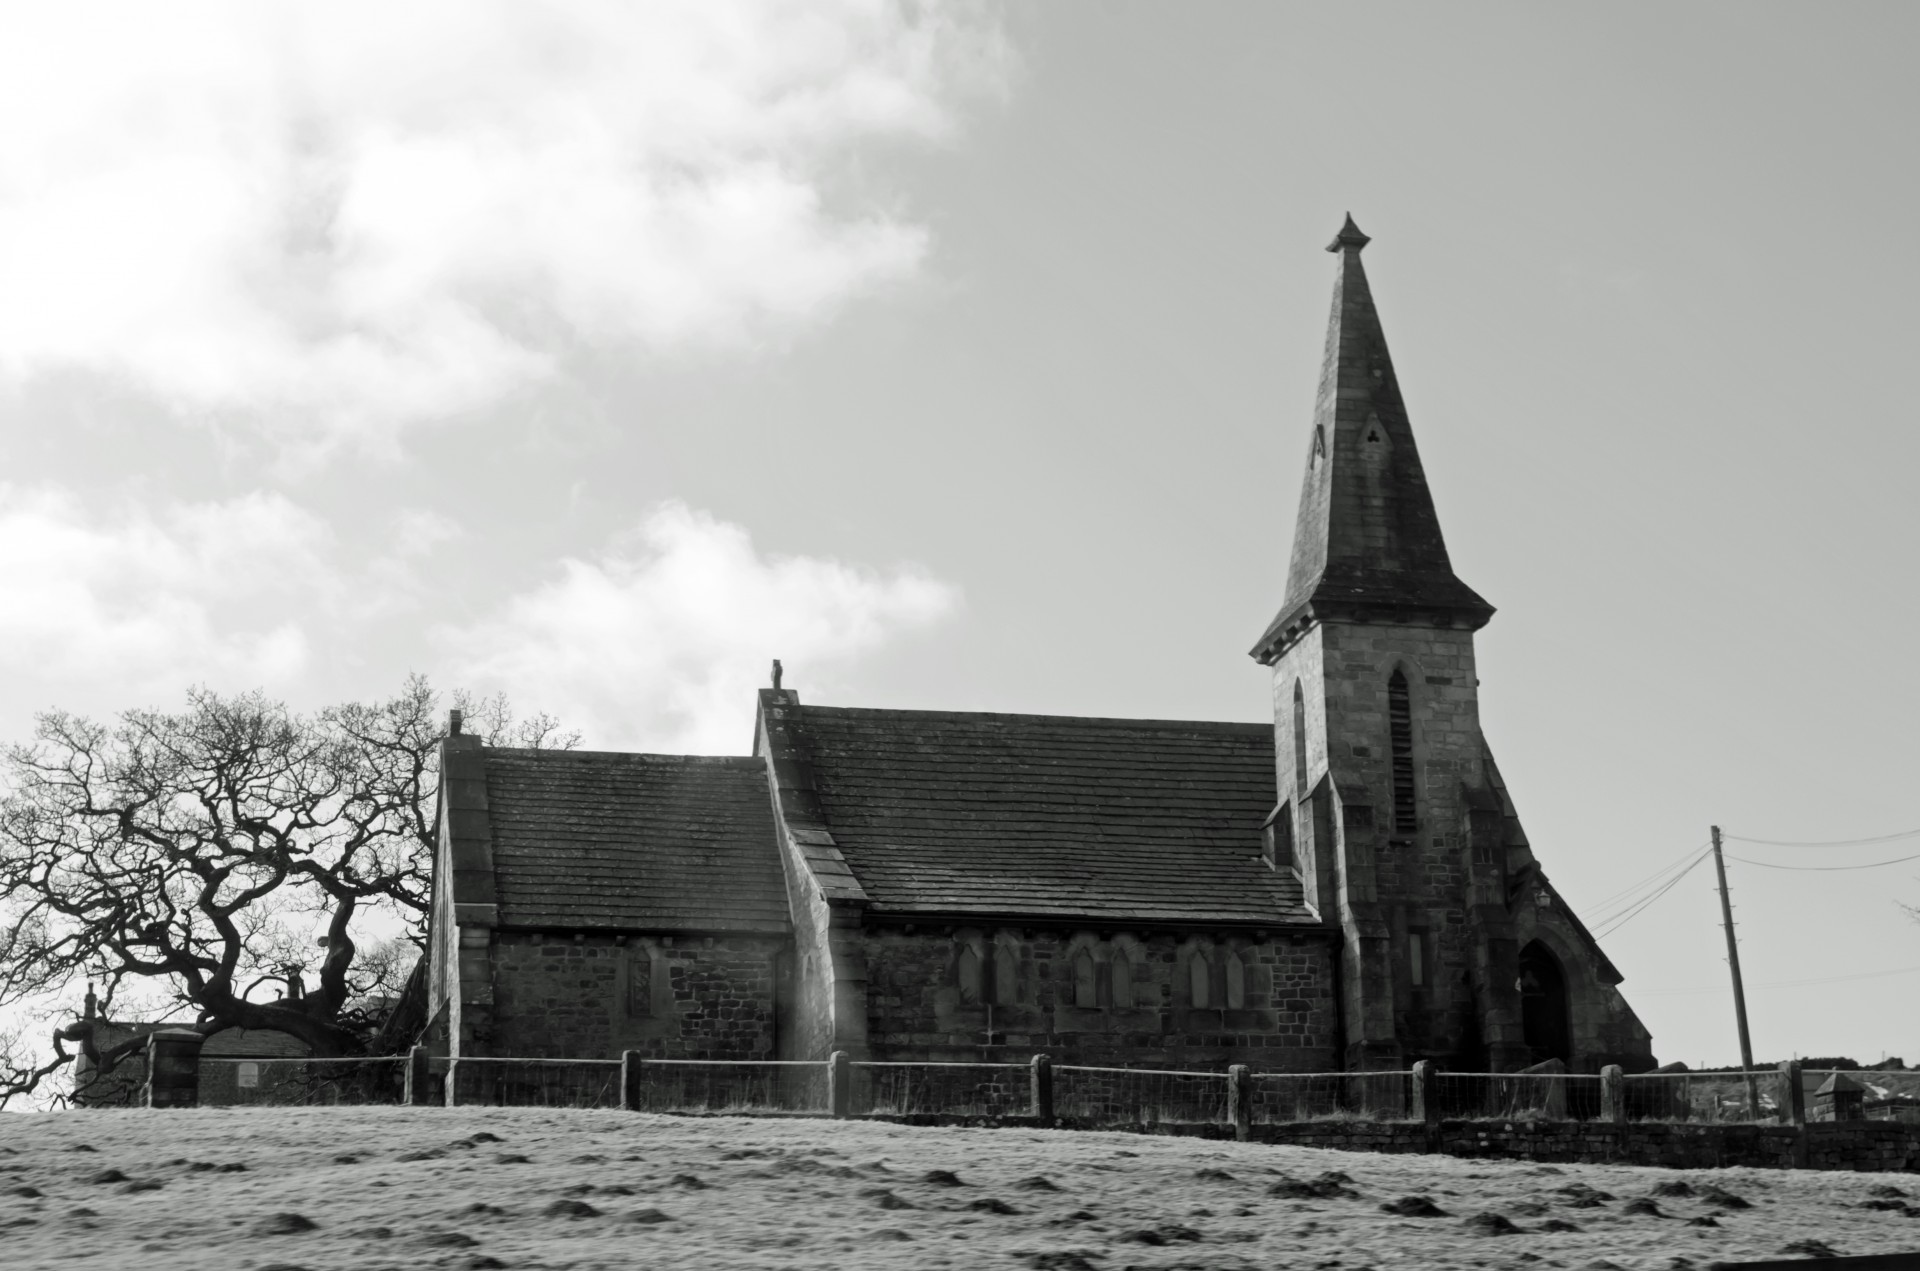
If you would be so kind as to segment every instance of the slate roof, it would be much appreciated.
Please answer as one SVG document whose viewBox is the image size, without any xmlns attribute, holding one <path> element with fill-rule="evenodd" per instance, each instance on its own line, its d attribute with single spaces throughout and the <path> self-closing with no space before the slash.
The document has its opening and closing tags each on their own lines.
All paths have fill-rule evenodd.
<svg viewBox="0 0 1920 1271">
<path fill-rule="evenodd" d="M 1270 871 L 1260 859 L 1262 824 L 1277 800 L 1271 725 L 808 707 L 799 708 L 797 727 L 826 824 L 875 911 L 1173 922 L 1312 923 L 1291 873 Z"/>
<path fill-rule="evenodd" d="M 521 928 L 783 933 L 788 930 L 787 908 L 765 766 L 759 759 L 498 748 L 483 752 L 500 924 Z"/>
</svg>

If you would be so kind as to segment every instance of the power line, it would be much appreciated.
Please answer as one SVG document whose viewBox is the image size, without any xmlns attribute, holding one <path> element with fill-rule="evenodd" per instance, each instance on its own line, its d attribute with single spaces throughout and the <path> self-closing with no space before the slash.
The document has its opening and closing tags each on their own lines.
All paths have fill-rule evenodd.
<svg viewBox="0 0 1920 1271">
<path fill-rule="evenodd" d="M 1758 839 L 1730 834 L 1723 835 L 1726 839 L 1754 845 L 1815 848 L 1826 847 L 1846 847 L 1872 845 L 1920 836 L 1920 827 L 1885 835 L 1845 840 L 1817 841 L 1795 841 Z"/>
<path fill-rule="evenodd" d="M 1654 886 L 1650 889 L 1637 886 L 1624 893 L 1625 899 L 1611 906 L 1604 904 L 1594 907 L 1600 912 L 1591 925 L 1596 928 L 1607 926 L 1656 897 L 1689 871 L 1710 853 L 1710 847 L 1704 847 L 1651 878 Z"/>
<path fill-rule="evenodd" d="M 1773 982 L 1751 986 L 1764 989 L 1809 987 L 1833 983 L 1881 978 L 1920 972 L 1920 965 L 1864 973 Z M 1727 985 L 1679 989 L 1649 990 L 1635 993 L 1636 997 L 1692 995 L 1728 992 Z"/>
<path fill-rule="evenodd" d="M 1596 934 L 1595 939 L 1606 938 L 1663 896 L 1709 857 L 1710 849 L 1694 858 L 1687 867 L 1657 890 L 1627 911 L 1613 919 L 1604 929 Z"/>
<path fill-rule="evenodd" d="M 1596 910 L 1604 910 L 1646 886 L 1659 880 L 1672 870 L 1679 868 L 1687 863 L 1691 858 L 1691 853 L 1707 849 L 1711 844 L 1701 843 L 1671 863 L 1649 875 L 1596 902 L 1593 907 Z"/>
<path fill-rule="evenodd" d="M 1756 861 L 1729 855 L 1728 859 L 1732 859 L 1745 864 L 1772 869 L 1802 871 L 1844 871 L 1870 869 L 1900 864 L 1920 859 L 1920 854 L 1890 860 L 1867 864 L 1840 866 L 1815 866 L 1778 864 Z"/>
</svg>

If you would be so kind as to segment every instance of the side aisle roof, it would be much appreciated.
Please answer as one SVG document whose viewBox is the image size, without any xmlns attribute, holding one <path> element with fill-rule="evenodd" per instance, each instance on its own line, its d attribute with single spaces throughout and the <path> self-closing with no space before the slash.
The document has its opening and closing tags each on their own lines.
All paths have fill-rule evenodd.
<svg viewBox="0 0 1920 1271">
<path fill-rule="evenodd" d="M 785 933 L 788 929 L 787 904 L 764 765 L 759 759 L 501 748 L 485 748 L 484 759 L 500 926 L 526 928 Z"/>
</svg>

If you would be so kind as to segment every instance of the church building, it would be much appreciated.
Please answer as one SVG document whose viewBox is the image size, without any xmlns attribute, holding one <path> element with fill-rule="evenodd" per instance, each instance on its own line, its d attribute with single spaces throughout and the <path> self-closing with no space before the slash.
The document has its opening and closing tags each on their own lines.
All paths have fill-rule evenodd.
<svg viewBox="0 0 1920 1271">
<path fill-rule="evenodd" d="M 811 706 L 779 681 L 759 693 L 752 755 L 714 757 L 490 748 L 453 725 L 443 751 L 428 990 L 431 1033 L 454 1055 L 732 1059 L 1020 1060 L 1042 1051 L 1064 1062 L 1195 1069 L 1242 1062 L 1264 1071 L 1382 1070 L 1426 1059 L 1456 1071 L 1513 1071 L 1555 1057 L 1577 1072 L 1654 1067 L 1649 1036 L 1617 989 L 1621 976 L 1542 871 L 1480 729 L 1474 636 L 1495 610 L 1453 572 L 1360 255 L 1368 240 L 1349 218 L 1332 245 L 1338 270 L 1284 601 L 1251 655 L 1272 670 L 1273 725 Z"/>
</svg>

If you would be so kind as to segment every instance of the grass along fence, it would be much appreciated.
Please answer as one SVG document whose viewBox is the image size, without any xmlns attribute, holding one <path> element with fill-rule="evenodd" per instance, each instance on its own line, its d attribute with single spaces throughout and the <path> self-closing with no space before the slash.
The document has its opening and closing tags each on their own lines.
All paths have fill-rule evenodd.
<svg viewBox="0 0 1920 1271">
<path fill-rule="evenodd" d="M 1211 1071 L 1058 1064 L 1041 1054 L 1026 1062 L 854 1061 L 843 1052 L 823 1061 L 652 1060 L 630 1051 L 617 1060 L 473 1056 L 433 1058 L 417 1047 L 407 1056 L 324 1059 L 202 1060 L 197 1075 L 197 1102 L 228 1105 L 423 1104 L 624 1109 L 662 1113 L 907 1118 L 985 1118 L 1084 1128 L 1226 1127 L 1244 1138 L 1255 1127 L 1324 1121 L 1443 1122 L 1785 1123 L 1870 1117 L 1920 1121 L 1920 1072 L 1844 1073 L 1839 1095 L 1819 1094 L 1833 1073 L 1790 1066 L 1746 1073 L 1663 1072 L 1628 1075 L 1613 1067 L 1600 1074 L 1443 1072 L 1424 1062 L 1409 1070 L 1315 1073 L 1254 1072 L 1242 1064 Z"/>
</svg>

